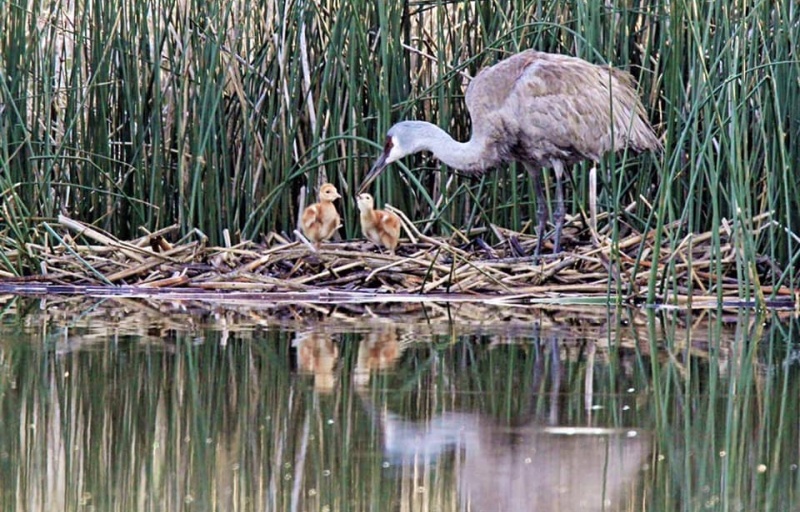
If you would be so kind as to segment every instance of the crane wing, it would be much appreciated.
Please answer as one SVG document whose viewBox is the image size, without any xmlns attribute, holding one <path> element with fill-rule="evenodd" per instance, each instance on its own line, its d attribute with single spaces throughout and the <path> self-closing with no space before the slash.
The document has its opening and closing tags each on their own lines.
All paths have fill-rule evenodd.
<svg viewBox="0 0 800 512">
<path fill-rule="evenodd" d="M 546 167 L 555 159 L 569 164 L 585 159 L 599 160 L 607 151 L 616 151 L 628 146 L 637 151 L 660 148 L 660 144 L 648 123 L 631 75 L 621 70 L 592 64 L 577 58 L 529 50 L 506 59 L 478 74 L 467 90 L 466 99 L 472 118 L 474 135 L 505 143 L 507 147 L 498 149 L 506 158 L 526 161 Z"/>
</svg>

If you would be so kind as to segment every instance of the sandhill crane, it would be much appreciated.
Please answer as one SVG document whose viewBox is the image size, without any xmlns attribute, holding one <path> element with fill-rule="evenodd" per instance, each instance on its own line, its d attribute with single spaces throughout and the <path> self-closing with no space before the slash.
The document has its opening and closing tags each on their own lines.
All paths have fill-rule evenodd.
<svg viewBox="0 0 800 512">
<path fill-rule="evenodd" d="M 362 232 L 367 239 L 379 247 L 384 245 L 389 251 L 393 255 L 398 244 L 401 222 L 398 216 L 392 212 L 384 210 L 378 210 L 374 209 L 374 199 L 370 194 L 362 193 L 357 196 L 357 204 L 360 211 L 360 220 Z"/>
<path fill-rule="evenodd" d="M 597 161 L 608 152 L 628 148 L 633 151 L 660 150 L 661 144 L 647 120 L 645 110 L 637 94 L 633 77 L 627 72 L 607 66 L 595 65 L 579 58 L 528 50 L 512 56 L 480 72 L 469 84 L 465 98 L 472 122 L 472 135 L 468 142 L 458 142 L 438 126 L 422 121 L 403 121 L 393 125 L 387 133 L 383 152 L 364 179 L 358 192 L 362 191 L 391 163 L 407 155 L 428 150 L 444 164 L 467 174 L 478 175 L 502 162 L 519 161 L 525 166 L 533 179 L 537 202 L 537 241 L 535 256 L 540 254 L 548 216 L 541 172 L 542 168 L 554 168 L 556 178 L 556 207 L 554 213 L 554 253 L 558 253 L 565 214 L 562 181 L 565 168 L 586 159 Z"/>
<path fill-rule="evenodd" d="M 340 226 L 340 217 L 333 203 L 333 201 L 341 197 L 334 185 L 327 183 L 320 188 L 318 195 L 319 202 L 311 205 L 304 210 L 301 219 L 301 225 L 303 232 L 309 240 L 313 243 L 316 250 L 320 250 L 321 242 L 330 238 Z"/>
</svg>

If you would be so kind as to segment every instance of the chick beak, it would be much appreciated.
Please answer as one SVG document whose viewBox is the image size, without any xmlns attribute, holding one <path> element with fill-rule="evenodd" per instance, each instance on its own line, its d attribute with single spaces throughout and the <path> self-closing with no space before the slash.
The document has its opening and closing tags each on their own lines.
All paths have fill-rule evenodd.
<svg viewBox="0 0 800 512">
<path fill-rule="evenodd" d="M 360 186 L 357 193 L 359 195 L 364 192 L 369 185 L 380 175 L 387 165 L 386 160 L 387 156 L 387 152 L 384 152 L 378 159 L 374 164 L 368 173 L 365 177 Z"/>
</svg>

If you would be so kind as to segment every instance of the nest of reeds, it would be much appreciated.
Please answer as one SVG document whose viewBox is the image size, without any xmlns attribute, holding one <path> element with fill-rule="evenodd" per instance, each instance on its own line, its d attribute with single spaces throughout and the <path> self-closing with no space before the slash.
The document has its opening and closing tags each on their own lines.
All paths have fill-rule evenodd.
<svg viewBox="0 0 800 512">
<path fill-rule="evenodd" d="M 171 243 L 167 240 L 179 230 L 174 226 L 124 242 L 95 228 L 63 216 L 59 217 L 60 232 L 52 229 L 49 245 L 28 245 L 29 252 L 41 262 L 41 274 L 22 278 L 6 274 L 1 278 L 6 288 L 11 285 L 94 286 L 128 285 L 143 289 L 265 293 L 339 293 L 402 294 L 463 294 L 566 301 L 570 298 L 644 302 L 653 272 L 658 283 L 663 283 L 655 302 L 682 306 L 725 303 L 738 304 L 744 295 L 756 299 L 771 295 L 773 306 L 795 307 L 795 292 L 786 287 L 776 289 L 763 282 L 773 269 L 767 259 L 752 263 L 749 288 L 743 291 L 742 278 L 736 275 L 737 249 L 733 230 L 721 228 L 719 250 L 712 253 L 712 232 L 688 236 L 673 248 L 666 247 L 676 226 L 665 226 L 660 238 L 654 232 L 632 233 L 614 243 L 603 233 L 589 228 L 588 240 L 577 243 L 578 233 L 565 231 L 567 250 L 558 255 L 536 258 L 523 254 L 532 254 L 536 238 L 497 227 L 490 227 L 501 242 L 493 246 L 477 241 L 466 242 L 460 233 L 449 239 L 432 238 L 421 233 L 397 209 L 407 234 L 396 254 L 387 254 L 364 240 L 324 243 L 319 253 L 301 239 L 295 242 L 277 233 L 267 234 L 262 243 L 243 241 L 237 244 L 226 242 L 224 247 L 208 246 L 206 238 L 197 232 Z M 771 222 L 767 214 L 752 219 L 753 230 L 761 230 Z M 654 245 L 659 238 L 663 247 Z"/>
</svg>

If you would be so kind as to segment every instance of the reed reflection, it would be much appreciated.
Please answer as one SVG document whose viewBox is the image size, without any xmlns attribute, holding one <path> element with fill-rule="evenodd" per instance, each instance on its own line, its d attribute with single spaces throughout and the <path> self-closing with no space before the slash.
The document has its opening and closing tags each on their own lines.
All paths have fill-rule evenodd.
<svg viewBox="0 0 800 512">
<path fill-rule="evenodd" d="M 0 510 L 185 510 L 191 508 L 226 510 L 672 510 L 710 503 L 743 510 L 795 510 L 798 410 L 792 397 L 800 393 L 800 358 L 795 347 L 797 324 L 768 323 L 748 317 L 689 323 L 680 315 L 638 317 L 629 323 L 604 323 L 600 314 L 588 321 L 586 314 L 514 311 L 519 320 L 476 326 L 458 322 L 360 322 L 327 309 L 316 318 L 280 328 L 261 317 L 248 324 L 232 313 L 221 326 L 218 314 L 203 317 L 184 311 L 178 317 L 159 310 L 150 323 L 122 313 L 103 324 L 102 308 L 92 305 L 84 315 L 57 308 L 29 308 L 18 323 L 0 324 Z"/>
</svg>

